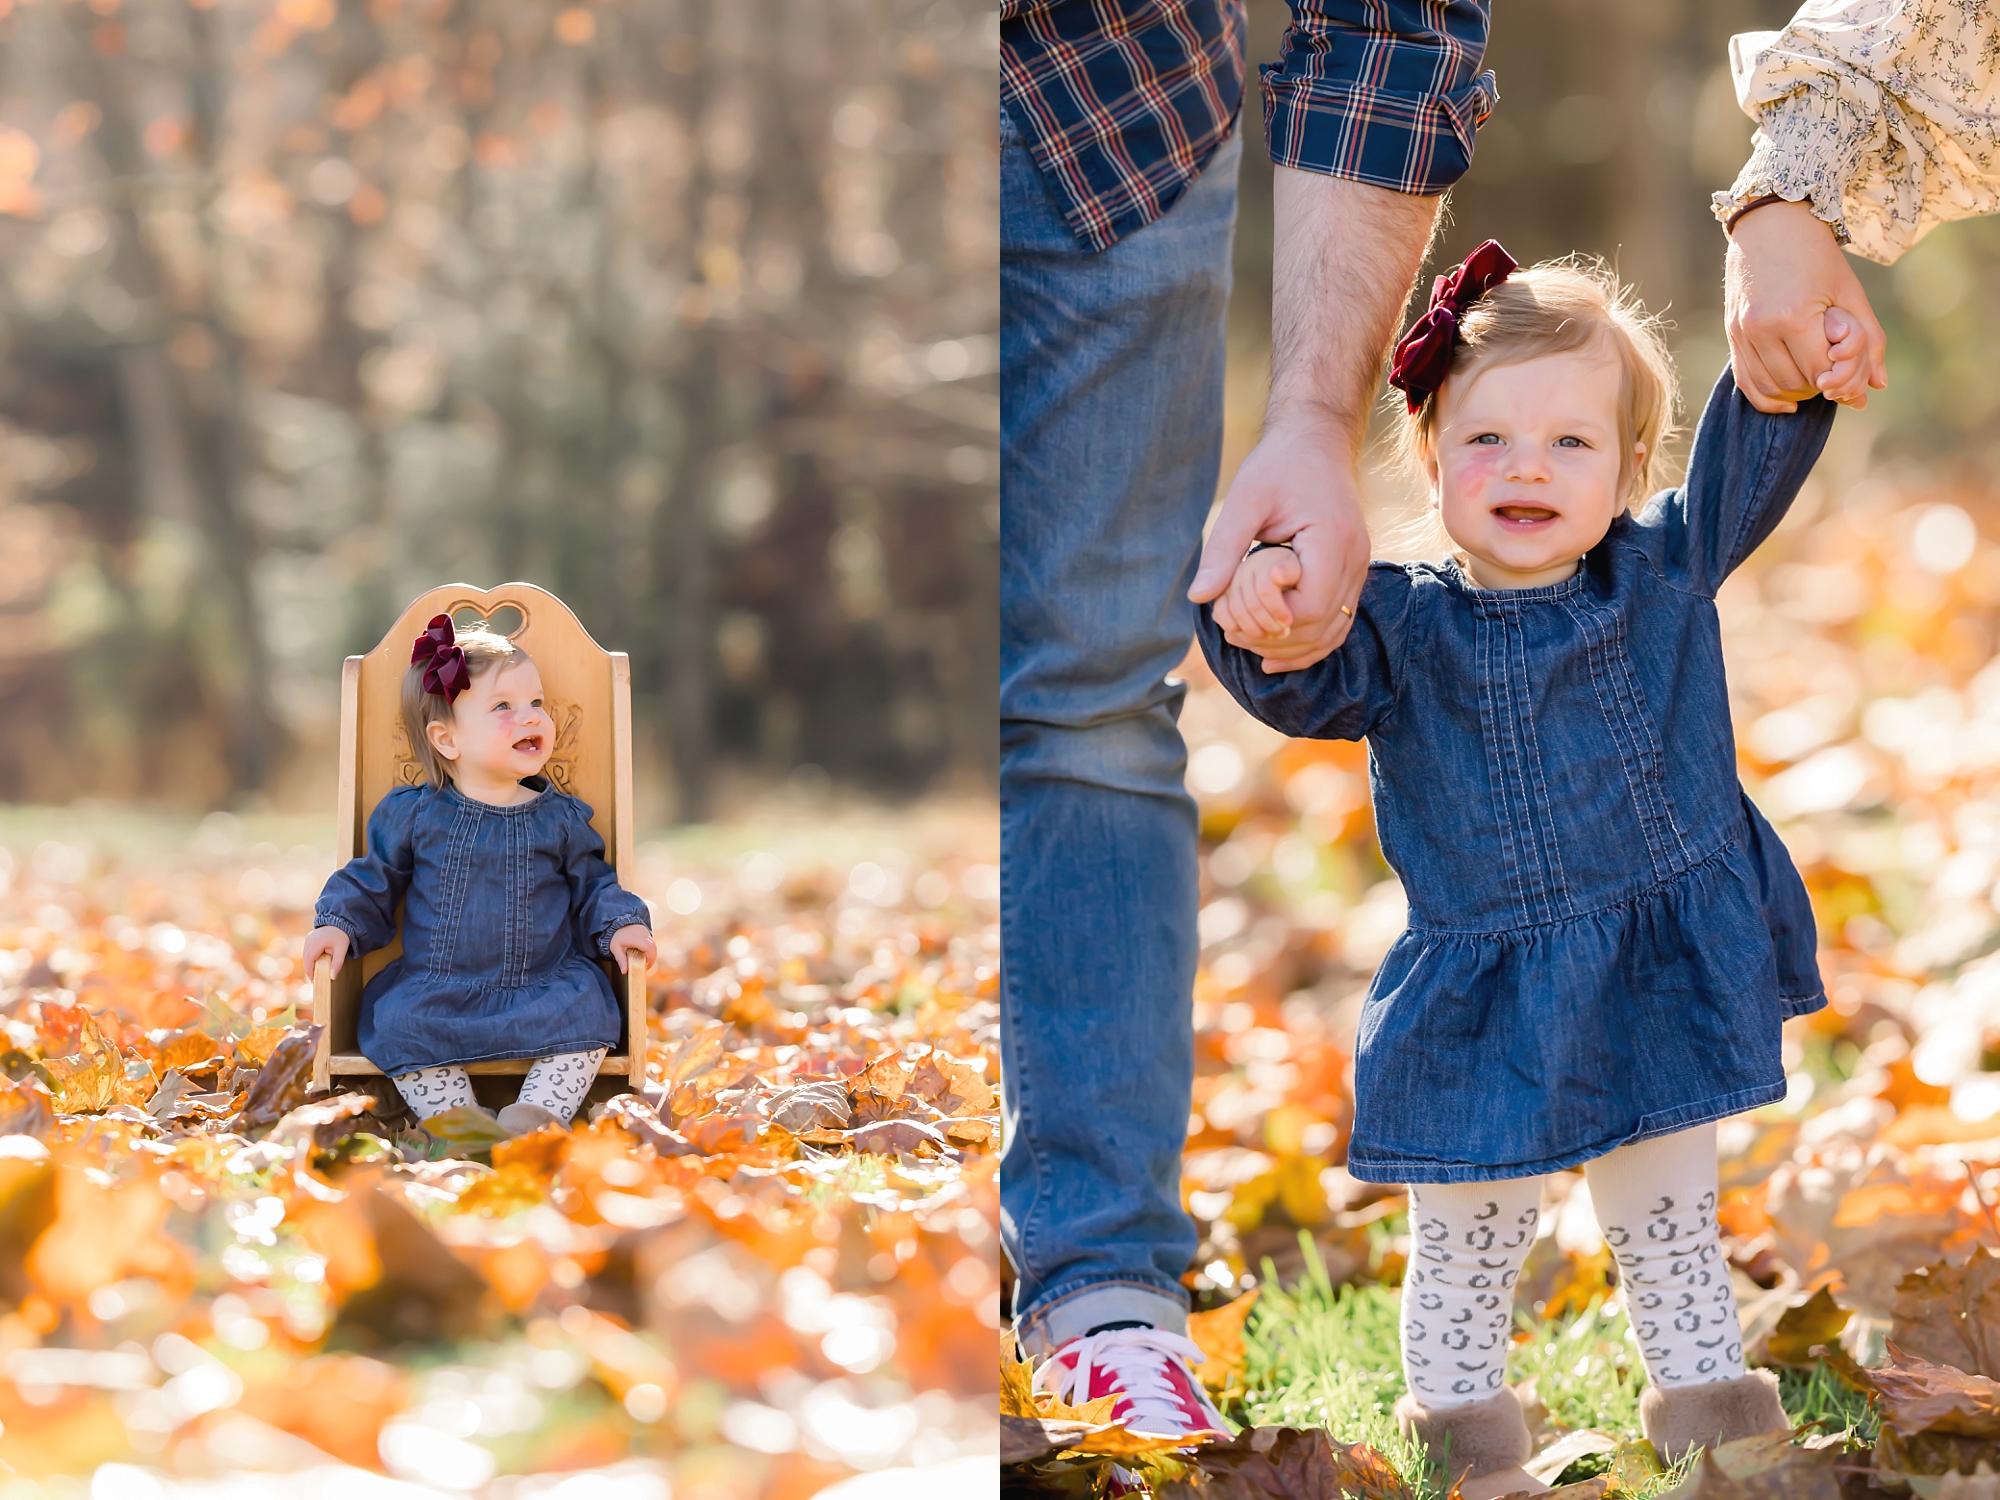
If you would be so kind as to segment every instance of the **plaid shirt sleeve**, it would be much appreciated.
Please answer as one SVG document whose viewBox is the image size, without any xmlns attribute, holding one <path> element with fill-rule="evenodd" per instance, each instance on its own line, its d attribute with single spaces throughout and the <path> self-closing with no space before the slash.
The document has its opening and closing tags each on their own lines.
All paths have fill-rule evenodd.
<svg viewBox="0 0 2000 1500">
<path fill-rule="evenodd" d="M 1095 253 L 1160 217 L 1178 199 L 1234 127 L 1242 99 L 1246 22 L 1244 0 L 1002 0 L 1002 98 L 1073 233 Z"/>
<path fill-rule="evenodd" d="M 1074 234 L 1098 252 L 1166 213 L 1234 128 L 1241 103 L 1245 65 L 1245 0 L 1002 0 L 1002 99 Z M 1442 192 L 1467 170 L 1476 130 L 1498 99 L 1492 73 L 1478 71 L 1487 35 L 1491 0 L 1290 0 L 1293 18 L 1279 63 L 1263 69 L 1270 154 L 1278 163 L 1428 196 Z"/>
<path fill-rule="evenodd" d="M 1261 68 L 1266 104 L 1266 139 L 1272 160 L 1279 165 L 1329 174 L 1420 196 L 1440 194 L 1462 177 L 1472 161 L 1475 133 L 1498 102 L 1494 73 L 1480 70 L 1490 24 L 1490 0 L 1291 0 L 1293 19 L 1278 62 Z"/>
</svg>

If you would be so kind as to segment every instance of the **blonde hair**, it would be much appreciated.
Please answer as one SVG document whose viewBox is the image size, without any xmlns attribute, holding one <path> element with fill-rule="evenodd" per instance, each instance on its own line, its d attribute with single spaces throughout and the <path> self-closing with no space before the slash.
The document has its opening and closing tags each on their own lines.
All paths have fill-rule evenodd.
<svg viewBox="0 0 2000 1500">
<path fill-rule="evenodd" d="M 1476 300 L 1461 319 L 1447 379 L 1466 382 L 1485 369 L 1578 350 L 1604 348 L 1617 355 L 1622 374 L 1618 416 L 1624 505 L 1645 497 L 1665 471 L 1663 448 L 1676 435 L 1677 377 L 1661 333 L 1661 324 L 1603 262 L 1574 255 L 1518 271 Z M 1397 445 L 1401 459 L 1422 483 L 1435 453 L 1438 393 L 1429 395 L 1415 414 L 1408 414 L 1400 392 L 1395 393 L 1398 409 L 1405 414 Z M 1631 454 L 1639 444 L 1645 451 L 1635 464 Z"/>
<path fill-rule="evenodd" d="M 432 789 L 441 789 L 451 781 L 450 761 L 438 753 L 427 732 L 430 723 L 451 723 L 453 707 L 443 694 L 428 692 L 424 685 L 425 663 L 413 663 L 406 673 L 401 690 L 401 712 L 414 760 Z M 484 628 L 457 633 L 455 643 L 463 652 L 469 682 L 499 668 L 530 660 L 527 653 L 506 636 Z"/>
</svg>

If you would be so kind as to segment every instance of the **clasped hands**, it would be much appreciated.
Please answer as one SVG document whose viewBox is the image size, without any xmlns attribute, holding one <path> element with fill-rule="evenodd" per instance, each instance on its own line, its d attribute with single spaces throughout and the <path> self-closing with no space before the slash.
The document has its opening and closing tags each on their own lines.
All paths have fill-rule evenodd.
<svg viewBox="0 0 2000 1500">
<path fill-rule="evenodd" d="M 1794 410 L 1797 402 L 1817 394 L 1858 409 L 1866 407 L 1869 389 L 1886 389 L 1885 336 L 1831 228 L 1804 203 L 1779 201 L 1759 206 L 1741 215 L 1732 226 L 1725 270 L 1725 316 L 1733 368 L 1739 389 L 1757 410 L 1774 413 Z"/>
</svg>

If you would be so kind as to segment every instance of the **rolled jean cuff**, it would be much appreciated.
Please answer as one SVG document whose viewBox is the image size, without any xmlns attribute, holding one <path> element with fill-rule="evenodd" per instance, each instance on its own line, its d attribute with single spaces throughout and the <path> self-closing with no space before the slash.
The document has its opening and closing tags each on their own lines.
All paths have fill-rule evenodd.
<svg viewBox="0 0 2000 1500">
<path fill-rule="evenodd" d="M 1017 1320 L 1017 1335 L 1023 1351 L 1030 1359 L 1045 1359 L 1064 1343 L 1104 1324 L 1129 1321 L 1145 1323 L 1184 1337 L 1188 1326 L 1187 1299 L 1179 1289 L 1169 1292 L 1148 1282 L 1095 1282 L 1041 1301 Z"/>
</svg>

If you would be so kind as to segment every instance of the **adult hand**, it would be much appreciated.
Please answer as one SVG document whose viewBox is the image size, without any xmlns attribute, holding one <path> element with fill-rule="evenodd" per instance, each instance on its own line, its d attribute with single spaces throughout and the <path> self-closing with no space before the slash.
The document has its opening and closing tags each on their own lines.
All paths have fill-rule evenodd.
<svg viewBox="0 0 2000 1500">
<path fill-rule="evenodd" d="M 1351 610 L 1360 593 L 1370 554 L 1354 460 L 1344 435 L 1306 423 L 1270 427 L 1236 473 L 1206 544 L 1190 598 L 1199 604 L 1222 595 L 1253 541 L 1288 541 L 1297 554 L 1302 578 L 1286 597 L 1292 613 L 1289 629 L 1255 631 L 1244 622 L 1224 633 L 1230 643 L 1263 656 L 1266 672 L 1288 671 L 1314 664 L 1340 646 L 1352 624 Z"/>
<path fill-rule="evenodd" d="M 1202 554 L 1190 599 L 1199 604 L 1222 596 L 1253 540 L 1290 542 L 1298 557 L 1301 579 L 1289 595 L 1290 628 L 1267 634 L 1231 633 L 1230 642 L 1263 657 L 1267 672 L 1310 667 L 1346 639 L 1370 557 L 1356 463 L 1385 353 L 1435 224 L 1440 198 L 1406 194 L 1325 174 L 1278 167 L 1274 177 L 1272 381 L 1264 434 L 1235 476 Z"/>
<path fill-rule="evenodd" d="M 1803 203 L 1774 202 L 1746 212 L 1731 229 L 1725 274 L 1726 325 L 1736 383 L 1753 406 L 1764 412 L 1788 412 L 1817 393 L 1857 407 L 1866 406 L 1868 388 L 1886 389 L 1885 337 L 1861 286 L 1828 226 Z M 1828 310 L 1838 307 L 1856 324 L 1864 345 L 1862 357 L 1834 368 L 1824 322 Z"/>
</svg>

